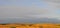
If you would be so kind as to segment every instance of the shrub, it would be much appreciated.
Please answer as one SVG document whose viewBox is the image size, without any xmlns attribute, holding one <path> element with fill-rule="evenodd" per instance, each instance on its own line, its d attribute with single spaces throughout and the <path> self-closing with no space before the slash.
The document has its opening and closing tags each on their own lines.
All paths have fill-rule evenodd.
<svg viewBox="0 0 60 28">
<path fill-rule="evenodd" d="M 8 25 L 6 24 L 0 24 L 3 25 Z"/>
<path fill-rule="evenodd" d="M 43 26 L 40 26 L 40 28 L 43 28 Z"/>
</svg>

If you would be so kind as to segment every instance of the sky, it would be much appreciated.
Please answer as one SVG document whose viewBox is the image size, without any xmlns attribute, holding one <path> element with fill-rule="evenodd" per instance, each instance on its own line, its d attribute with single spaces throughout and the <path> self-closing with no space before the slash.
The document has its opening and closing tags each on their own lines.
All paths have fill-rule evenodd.
<svg viewBox="0 0 60 28">
<path fill-rule="evenodd" d="M 0 18 L 29 18 L 27 17 L 34 18 L 46 18 L 44 17 L 51 18 L 55 18 L 60 19 L 60 0 L 0 0 Z"/>
</svg>

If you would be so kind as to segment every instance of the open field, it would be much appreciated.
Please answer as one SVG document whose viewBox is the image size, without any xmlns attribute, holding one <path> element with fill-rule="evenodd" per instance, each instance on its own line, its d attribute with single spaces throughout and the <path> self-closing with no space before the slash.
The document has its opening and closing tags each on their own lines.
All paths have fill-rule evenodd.
<svg viewBox="0 0 60 28">
<path fill-rule="evenodd" d="M 0 28 L 60 28 L 60 24 L 0 24 Z"/>
</svg>

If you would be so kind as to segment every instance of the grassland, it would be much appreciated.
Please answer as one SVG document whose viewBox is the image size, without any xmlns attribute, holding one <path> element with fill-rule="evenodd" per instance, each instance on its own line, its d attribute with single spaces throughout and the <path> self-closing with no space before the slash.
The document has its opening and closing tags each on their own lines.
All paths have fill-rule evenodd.
<svg viewBox="0 0 60 28">
<path fill-rule="evenodd" d="M 12 23 L 14 24 L 0 24 L 0 28 L 60 28 L 60 24 L 20 24 L 14 23 L 16 24 Z"/>
</svg>

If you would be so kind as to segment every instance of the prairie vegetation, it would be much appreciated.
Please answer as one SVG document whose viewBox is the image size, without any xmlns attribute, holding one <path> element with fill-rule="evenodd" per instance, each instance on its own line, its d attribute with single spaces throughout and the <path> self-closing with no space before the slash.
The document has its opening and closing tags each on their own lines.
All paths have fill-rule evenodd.
<svg viewBox="0 0 60 28">
<path fill-rule="evenodd" d="M 60 28 L 60 24 L 0 24 L 0 28 Z"/>
</svg>

